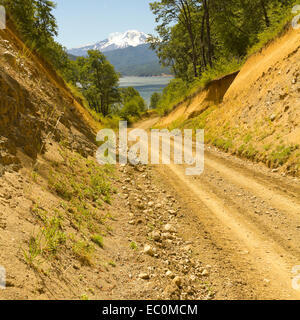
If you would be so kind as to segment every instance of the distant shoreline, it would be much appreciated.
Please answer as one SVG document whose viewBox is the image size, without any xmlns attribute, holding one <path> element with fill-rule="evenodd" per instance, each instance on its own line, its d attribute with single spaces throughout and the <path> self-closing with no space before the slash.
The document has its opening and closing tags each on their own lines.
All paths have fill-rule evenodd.
<svg viewBox="0 0 300 320">
<path fill-rule="evenodd" d="M 155 92 L 157 92 L 161 93 L 163 90 L 173 78 L 173 76 L 164 74 L 164 76 L 147 76 L 142 77 L 134 76 L 128 76 L 120 78 L 119 88 L 133 87 L 139 92 L 148 105 L 150 104 L 151 95 Z"/>
<path fill-rule="evenodd" d="M 124 78 L 163 78 L 161 77 L 166 78 L 174 78 L 174 75 L 164 74 L 160 74 L 162 75 L 142 76 L 135 76 L 137 75 L 133 76 L 121 75 L 120 79 L 121 77 L 121 79 Z"/>
</svg>

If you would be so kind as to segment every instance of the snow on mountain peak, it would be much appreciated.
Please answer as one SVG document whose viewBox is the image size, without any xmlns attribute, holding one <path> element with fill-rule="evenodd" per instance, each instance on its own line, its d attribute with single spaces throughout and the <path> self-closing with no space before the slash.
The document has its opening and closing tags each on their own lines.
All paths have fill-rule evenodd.
<svg viewBox="0 0 300 320">
<path fill-rule="evenodd" d="M 105 45 L 102 46 L 102 50 L 108 48 L 112 46 L 119 48 L 125 48 L 129 46 L 131 46 L 135 47 L 139 45 L 143 44 L 146 42 L 147 36 L 145 33 L 137 31 L 138 30 L 129 30 L 123 33 L 118 32 L 110 34 Z"/>
<path fill-rule="evenodd" d="M 129 30 L 123 33 L 119 32 L 111 33 L 108 38 L 95 44 L 85 46 L 71 49 L 67 52 L 78 56 L 82 56 L 86 55 L 88 50 L 92 50 L 95 49 L 99 50 L 103 52 L 111 51 L 113 50 L 126 48 L 130 46 L 135 47 L 140 45 L 145 44 L 148 37 L 148 35 L 142 32 L 135 30 Z"/>
</svg>

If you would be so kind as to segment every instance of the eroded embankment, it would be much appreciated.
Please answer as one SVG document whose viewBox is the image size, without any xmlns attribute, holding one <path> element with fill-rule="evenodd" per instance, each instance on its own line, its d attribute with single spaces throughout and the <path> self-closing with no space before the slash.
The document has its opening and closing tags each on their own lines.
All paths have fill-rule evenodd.
<svg viewBox="0 0 300 320">
<path fill-rule="evenodd" d="M 209 277 L 212 267 L 207 268 L 191 249 L 198 246 L 192 237 L 184 237 L 179 231 L 185 229 L 185 223 L 182 219 L 184 213 L 179 206 L 178 201 L 155 181 L 155 176 L 150 168 L 126 166 L 117 170 L 111 166 L 99 166 L 95 158 L 94 130 L 99 124 L 93 122 L 89 114 L 72 95 L 63 81 L 42 58 L 31 53 L 11 29 L 0 31 L 0 267 L 6 270 L 6 289 L 0 291 L 0 299 L 180 299 L 212 299 L 214 294 Z"/>
<path fill-rule="evenodd" d="M 214 145 L 224 150 L 265 164 L 274 169 L 280 167 L 281 170 L 293 175 L 299 175 L 300 165 L 300 75 L 299 71 L 300 63 L 299 55 L 300 51 L 300 31 L 290 29 L 282 36 L 274 41 L 258 53 L 250 57 L 233 82 L 228 84 L 228 78 L 226 77 L 210 84 L 207 89 L 203 91 L 196 96 L 178 106 L 167 116 L 160 121 L 159 126 L 194 128 L 204 128 L 206 132 L 206 142 Z M 220 102 L 222 96 L 224 96 L 221 103 Z"/>
</svg>

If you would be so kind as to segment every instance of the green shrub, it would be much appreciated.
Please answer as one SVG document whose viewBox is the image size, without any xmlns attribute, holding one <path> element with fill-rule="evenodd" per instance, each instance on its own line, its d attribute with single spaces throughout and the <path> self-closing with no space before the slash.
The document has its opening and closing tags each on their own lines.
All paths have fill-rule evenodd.
<svg viewBox="0 0 300 320">
<path fill-rule="evenodd" d="M 105 247 L 104 246 L 104 241 L 102 236 L 97 234 L 96 234 L 92 236 L 91 239 L 91 240 L 101 248 Z"/>
</svg>

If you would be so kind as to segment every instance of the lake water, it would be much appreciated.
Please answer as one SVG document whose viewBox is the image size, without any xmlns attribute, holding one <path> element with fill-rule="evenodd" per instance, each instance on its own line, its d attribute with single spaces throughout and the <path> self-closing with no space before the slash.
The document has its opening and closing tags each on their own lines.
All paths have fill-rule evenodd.
<svg viewBox="0 0 300 320">
<path fill-rule="evenodd" d="M 171 77 L 124 77 L 120 79 L 120 86 L 121 88 L 128 87 L 133 87 L 137 90 L 147 103 L 149 106 L 151 95 L 155 92 L 162 92 L 163 90 L 173 78 Z"/>
</svg>

